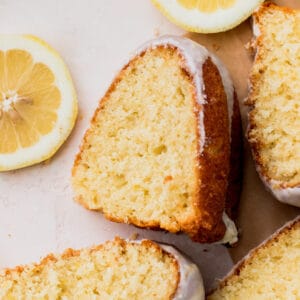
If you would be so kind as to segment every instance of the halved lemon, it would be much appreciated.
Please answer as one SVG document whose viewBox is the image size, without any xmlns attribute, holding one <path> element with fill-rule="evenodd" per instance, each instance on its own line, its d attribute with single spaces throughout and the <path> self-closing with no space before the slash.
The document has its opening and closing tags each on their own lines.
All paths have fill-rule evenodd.
<svg viewBox="0 0 300 300">
<path fill-rule="evenodd" d="M 39 38 L 27 35 L 0 35 L 0 171 L 16 169 L 34 164 L 50 158 L 59 148 L 69 135 L 75 123 L 77 112 L 77 102 L 75 90 L 67 67 L 57 52 Z"/>
<path fill-rule="evenodd" d="M 219 32 L 228 30 L 236 26 L 249 17 L 252 13 L 264 0 L 152 0 L 155 6 L 171 21 L 187 30 L 192 32 L 211 33 Z"/>
</svg>

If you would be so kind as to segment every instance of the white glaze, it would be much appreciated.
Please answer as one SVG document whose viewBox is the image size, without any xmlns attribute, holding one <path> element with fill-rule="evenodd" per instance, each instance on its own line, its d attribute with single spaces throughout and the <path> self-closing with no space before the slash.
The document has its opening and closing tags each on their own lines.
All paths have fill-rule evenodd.
<svg viewBox="0 0 300 300">
<path fill-rule="evenodd" d="M 216 56 L 208 52 L 206 48 L 189 39 L 176 36 L 166 35 L 147 42 L 136 51 L 135 56 L 146 50 L 160 46 L 166 46 L 170 45 L 176 47 L 184 57 L 183 66 L 188 69 L 189 73 L 192 75 L 196 90 L 197 101 L 201 107 L 205 108 L 206 101 L 205 90 L 202 73 L 202 66 L 209 56 L 210 57 L 219 70 L 227 97 L 227 102 L 229 121 L 229 130 L 231 133 L 231 122 L 233 114 L 234 96 L 234 90 L 233 85 L 227 70 Z M 204 116 L 203 110 L 199 112 L 199 122 L 198 126 L 200 133 L 200 151 L 202 153 L 205 142 Z"/>
<path fill-rule="evenodd" d="M 279 201 L 286 204 L 292 205 L 298 207 L 300 207 L 300 187 L 295 187 L 281 188 L 280 186 L 284 184 L 283 182 L 271 179 L 270 180 L 265 176 L 264 176 L 260 166 L 255 162 L 256 171 L 264 184 L 267 190 Z"/>
<path fill-rule="evenodd" d="M 210 56 L 211 56 L 213 62 L 217 67 L 221 76 L 224 88 L 227 98 L 227 104 L 229 123 L 229 131 L 230 135 L 229 136 L 231 140 L 231 132 L 232 128 L 231 126 L 233 114 L 234 100 L 234 87 L 228 71 L 227 69 L 220 61 L 217 57 L 211 54 Z"/>
<path fill-rule="evenodd" d="M 160 244 L 163 249 L 174 256 L 177 261 L 179 265 L 180 271 L 180 281 L 178 286 L 177 291 L 173 299 L 176 300 L 200 300 L 205 299 L 205 292 L 202 277 L 200 272 L 197 266 L 184 256 L 172 246 Z"/>
<path fill-rule="evenodd" d="M 300 207 L 300 187 L 286 188 L 280 188 L 280 184 L 282 184 L 282 182 L 274 180 L 269 180 L 263 175 L 260 167 L 256 164 L 256 169 L 262 181 L 269 192 L 279 201 L 283 203 L 295 206 Z"/>
<path fill-rule="evenodd" d="M 252 15 L 252 29 L 254 37 L 257 38 L 261 33 L 260 29 L 258 24 L 256 24 L 256 15 L 259 11 L 261 8 L 261 6 L 258 6 L 254 11 Z"/>
<path fill-rule="evenodd" d="M 271 187 L 270 190 L 272 193 L 280 202 L 288 204 L 295 206 L 300 207 L 300 187 L 290 188 L 276 189 Z"/>
<path fill-rule="evenodd" d="M 198 267 L 189 259 L 172 246 L 167 244 L 163 244 L 155 241 L 155 243 L 161 247 L 165 251 L 169 253 L 174 257 L 178 264 L 179 268 L 180 275 L 180 279 L 175 296 L 174 296 L 173 300 L 204 300 L 205 295 L 205 291 L 202 277 Z M 141 244 L 146 239 L 137 240 L 133 240 L 125 239 L 127 242 Z"/>
<path fill-rule="evenodd" d="M 300 207 L 300 187 L 292 187 L 284 188 L 280 187 L 285 183 L 277 180 L 269 179 L 263 174 L 263 173 L 260 166 L 255 162 L 257 172 L 268 191 L 270 191 L 273 196 L 279 201 L 283 203 L 295 206 Z M 253 18 L 252 27 L 254 36 L 256 39 L 261 35 L 261 31 L 258 24 L 257 25 L 256 20 L 254 16 Z M 254 60 L 256 60 L 259 51 L 259 47 L 257 49 Z M 249 88 L 249 92 L 252 88 L 250 80 L 248 84 Z M 249 132 L 250 128 L 249 123 L 248 126 L 247 131 Z"/>
<path fill-rule="evenodd" d="M 202 67 L 209 56 L 214 64 L 215 64 L 219 71 L 227 98 L 227 105 L 229 124 L 229 136 L 231 140 L 231 126 L 233 114 L 234 98 L 234 89 L 232 81 L 226 68 L 217 57 L 209 52 L 206 48 L 191 40 L 186 38 L 176 36 L 166 35 L 147 42 L 136 51 L 134 55 L 138 55 L 150 48 L 151 49 L 161 46 L 168 46 L 168 45 L 176 47 L 180 52 L 184 58 L 183 67 L 187 68 L 189 73 L 192 75 L 196 90 L 197 101 L 202 109 L 199 113 L 199 120 L 198 129 L 200 133 L 200 153 L 202 152 L 205 144 L 205 139 L 206 137 L 204 123 L 204 111 L 206 102 L 205 87 L 203 80 Z M 226 231 L 223 239 L 216 243 L 228 243 L 232 244 L 236 242 L 238 234 L 234 223 L 224 212 L 223 216 L 223 220 L 226 226 Z"/>
<path fill-rule="evenodd" d="M 271 191 L 274 196 L 281 202 L 295 206 L 300 207 L 300 187 L 295 187 L 293 188 L 276 189 L 274 187 Z"/>
<path fill-rule="evenodd" d="M 252 23 L 252 28 L 254 36 L 257 37 L 261 34 L 261 32 L 259 26 L 255 23 L 254 19 Z"/>
<path fill-rule="evenodd" d="M 237 270 L 238 270 L 243 263 L 247 264 L 248 261 L 254 256 L 255 256 L 258 250 L 266 245 L 267 243 L 275 238 L 283 231 L 287 228 L 291 226 L 299 221 L 300 221 L 300 216 L 299 216 L 294 219 L 288 222 L 278 229 L 271 235 L 266 239 L 259 244 L 259 245 L 254 248 L 246 255 L 239 261 L 238 261 L 235 265 L 225 276 L 221 281 L 222 282 L 226 281 L 227 280 L 233 275 L 234 275 Z"/>
<path fill-rule="evenodd" d="M 238 232 L 234 222 L 230 219 L 226 213 L 224 211 L 223 216 L 223 221 L 226 227 L 226 231 L 223 238 L 219 241 L 215 243 L 218 244 L 228 244 L 226 243 L 232 244 L 236 243 L 238 240 Z"/>
</svg>

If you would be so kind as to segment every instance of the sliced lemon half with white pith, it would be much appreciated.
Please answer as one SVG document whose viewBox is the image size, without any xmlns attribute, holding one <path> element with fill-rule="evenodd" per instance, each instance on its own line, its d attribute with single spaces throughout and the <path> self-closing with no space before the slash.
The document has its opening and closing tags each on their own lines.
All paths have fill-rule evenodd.
<svg viewBox="0 0 300 300">
<path fill-rule="evenodd" d="M 187 30 L 192 32 L 211 33 L 219 32 L 228 30 L 238 25 L 250 16 L 263 0 L 152 0 L 155 6 L 171 21 Z"/>
<path fill-rule="evenodd" d="M 74 126 L 77 114 L 77 102 L 75 90 L 67 67 L 57 52 L 39 38 L 27 35 L 0 35 L 0 171 L 12 170 L 34 164 L 50 158 L 58 149 L 66 139 Z"/>
</svg>

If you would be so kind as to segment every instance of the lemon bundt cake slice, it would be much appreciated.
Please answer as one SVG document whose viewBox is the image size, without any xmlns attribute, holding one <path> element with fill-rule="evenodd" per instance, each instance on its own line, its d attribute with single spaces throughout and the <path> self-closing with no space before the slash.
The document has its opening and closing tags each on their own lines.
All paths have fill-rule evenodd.
<svg viewBox="0 0 300 300">
<path fill-rule="evenodd" d="M 175 299 L 204 299 L 204 290 L 201 275 L 196 266 L 171 246 L 160 245 L 148 240 L 144 240 L 137 242 L 123 240 L 117 237 L 115 240 L 96 247 L 79 250 L 69 249 L 59 256 L 50 255 L 43 259 L 39 264 L 15 267 L 15 269 L 5 269 L 0 276 L 0 299 L 6 299 L 117 299 L 154 299 L 166 300 Z"/>
<path fill-rule="evenodd" d="M 255 60 L 250 79 L 250 94 L 246 103 L 252 108 L 249 114 L 249 128 L 248 135 L 258 172 L 266 185 L 278 200 L 300 207 L 300 118 L 299 99 L 300 89 L 299 85 L 300 79 L 300 11 L 293 10 L 266 3 L 254 14 L 254 25 L 256 53 Z"/>
<path fill-rule="evenodd" d="M 166 36 L 149 42 L 141 48 L 121 71 L 108 90 L 95 113 L 75 161 L 72 173 L 72 181 L 77 201 L 90 209 L 102 211 L 106 217 L 112 221 L 130 223 L 140 227 L 159 228 L 172 232 L 186 232 L 194 241 L 205 242 L 214 242 L 223 238 L 225 233 L 225 242 L 236 242 L 236 230 L 233 223 L 225 213 L 225 209 L 229 214 L 234 202 L 230 200 L 225 208 L 230 169 L 230 154 L 236 157 L 232 159 L 237 166 L 239 144 L 236 135 L 232 135 L 232 142 L 235 146 L 235 151 L 231 153 L 230 148 L 231 127 L 239 127 L 240 123 L 238 104 L 234 97 L 234 90 L 228 74 L 217 58 L 208 53 L 206 49 L 190 40 L 178 37 Z"/>
<path fill-rule="evenodd" d="M 258 247 L 250 252 L 233 270 L 220 284 L 220 287 L 207 298 L 210 300 L 219 300 L 224 299 L 228 300 L 249 299 L 276 299 L 280 300 L 293 299 L 300 299 L 300 217 L 291 222 L 277 232 L 269 239 Z"/>
</svg>

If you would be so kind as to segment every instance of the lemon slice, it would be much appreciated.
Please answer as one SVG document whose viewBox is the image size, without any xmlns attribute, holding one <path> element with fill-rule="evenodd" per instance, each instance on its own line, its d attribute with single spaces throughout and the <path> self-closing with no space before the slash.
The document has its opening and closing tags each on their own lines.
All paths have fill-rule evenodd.
<svg viewBox="0 0 300 300">
<path fill-rule="evenodd" d="M 250 16 L 263 0 L 152 0 L 155 6 L 171 21 L 189 31 L 205 33 L 214 33 L 228 30 L 238 25 Z"/>
<path fill-rule="evenodd" d="M 77 114 L 77 103 L 75 91 L 70 75 L 63 61 L 55 50 L 38 38 L 26 35 L 0 35 L 0 171 L 16 169 L 34 164 L 50 158 L 58 149 L 66 139 L 74 126 Z"/>
</svg>

